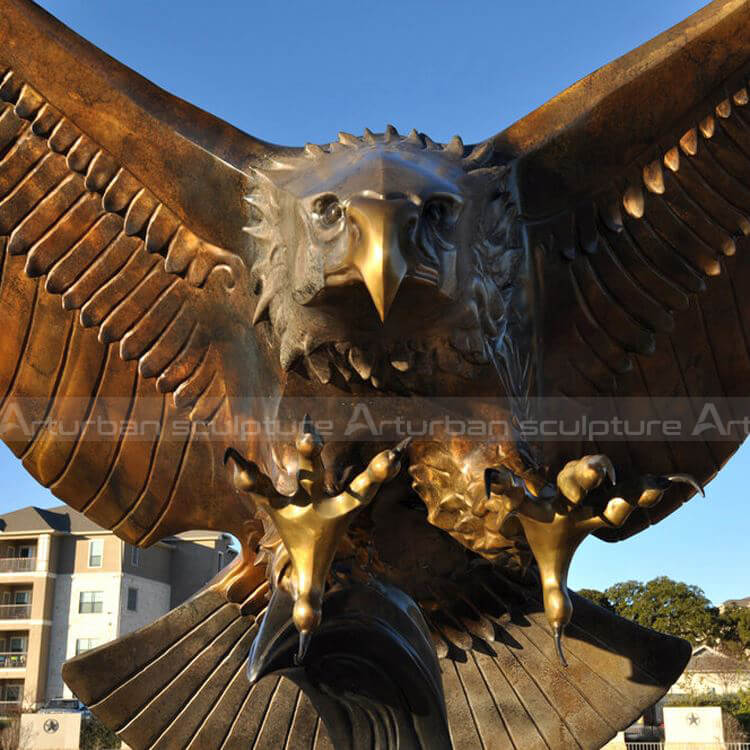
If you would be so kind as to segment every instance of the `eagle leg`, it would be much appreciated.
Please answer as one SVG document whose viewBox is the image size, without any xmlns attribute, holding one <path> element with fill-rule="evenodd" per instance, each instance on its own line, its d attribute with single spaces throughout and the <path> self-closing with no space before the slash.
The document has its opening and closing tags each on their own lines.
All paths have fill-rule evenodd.
<svg viewBox="0 0 750 750">
<path fill-rule="evenodd" d="M 676 474 L 665 476 L 644 475 L 617 483 L 615 469 L 609 458 L 603 455 L 590 455 L 567 463 L 557 476 L 556 488 L 550 488 L 536 497 L 527 491 L 522 498 L 518 498 L 517 481 L 507 487 L 501 480 L 508 473 L 498 474 L 488 470 L 486 477 L 488 496 L 495 495 L 513 497 L 512 505 L 508 504 L 509 516 L 517 518 L 539 568 L 545 614 L 552 630 L 560 662 L 567 667 L 562 645 L 564 632 L 572 617 L 573 608 L 567 586 L 568 573 L 575 552 L 586 537 L 600 528 L 623 526 L 634 509 L 655 506 L 673 483 L 687 483 L 702 493 L 702 489 L 689 474 Z"/>
<path fill-rule="evenodd" d="M 239 490 L 248 493 L 255 507 L 264 511 L 271 519 L 280 537 L 289 560 L 288 570 L 273 584 L 286 590 L 293 600 L 293 620 L 299 635 L 297 659 L 301 661 L 307 652 L 312 634 L 320 623 L 324 590 L 335 554 L 357 512 L 370 503 L 382 485 L 395 477 L 401 469 L 401 458 L 408 445 L 408 440 L 377 454 L 362 471 L 341 492 L 329 491 L 326 481 L 326 471 L 321 455 L 324 442 L 307 415 L 295 444 L 296 490 L 292 496 L 286 496 L 277 491 L 271 479 L 255 464 L 234 453 L 227 456 L 233 462 L 235 487 Z"/>
</svg>

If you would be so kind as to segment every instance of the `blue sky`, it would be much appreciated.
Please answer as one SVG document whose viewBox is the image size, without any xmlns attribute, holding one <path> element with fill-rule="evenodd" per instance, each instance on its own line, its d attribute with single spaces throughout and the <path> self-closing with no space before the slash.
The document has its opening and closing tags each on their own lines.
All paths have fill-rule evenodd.
<svg viewBox="0 0 750 750">
<path fill-rule="evenodd" d="M 83 36 L 160 85 L 261 138 L 284 144 L 329 141 L 341 130 L 361 133 L 366 126 L 379 131 L 390 121 L 400 129 L 417 128 L 442 141 L 459 132 L 467 142 L 479 140 L 507 126 L 579 78 L 638 45 L 692 13 L 705 3 L 694 0 L 631 0 L 627 3 L 578 0 L 573 4 L 545 0 L 464 2 L 385 0 L 376 3 L 308 2 L 255 0 L 251 2 L 138 0 L 120 3 L 85 0 L 46 0 L 41 4 Z M 715 603 L 750 594 L 746 473 L 750 466 L 750 450 L 741 451 L 708 489 L 708 501 L 696 499 L 660 525 L 624 543 L 613 545 L 587 540 L 573 563 L 572 586 L 603 588 L 617 580 L 649 578 L 664 574 L 701 586 Z M 49 505 L 57 502 L 19 467 L 4 446 L 0 451 L 0 509 L 8 510 L 30 504 Z"/>
</svg>

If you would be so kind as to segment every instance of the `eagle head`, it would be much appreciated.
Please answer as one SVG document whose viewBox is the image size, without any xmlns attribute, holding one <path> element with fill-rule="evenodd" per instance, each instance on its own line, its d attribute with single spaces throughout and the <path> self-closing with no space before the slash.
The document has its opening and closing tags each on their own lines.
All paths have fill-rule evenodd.
<svg viewBox="0 0 750 750">
<path fill-rule="evenodd" d="M 341 133 L 337 142 L 278 154 L 252 173 L 253 188 L 246 199 L 251 208 L 247 231 L 254 238 L 257 303 L 254 322 L 269 321 L 278 343 L 281 365 L 287 370 L 304 361 L 309 372 L 325 384 L 337 377 L 347 381 L 354 377 L 377 387 L 385 386 L 417 392 L 438 361 L 445 371 L 470 373 L 488 362 L 506 327 L 506 313 L 522 257 L 515 227 L 516 211 L 506 187 L 507 166 L 487 165 L 492 150 L 486 146 L 465 147 L 458 136 L 444 146 L 415 131 L 403 137 L 390 125 L 382 135 L 368 131 L 361 137 Z"/>
</svg>

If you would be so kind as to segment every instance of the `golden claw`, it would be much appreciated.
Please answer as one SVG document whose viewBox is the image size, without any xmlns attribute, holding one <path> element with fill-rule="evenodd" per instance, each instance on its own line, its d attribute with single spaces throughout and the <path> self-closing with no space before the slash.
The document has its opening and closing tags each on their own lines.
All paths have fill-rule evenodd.
<svg viewBox="0 0 750 750">
<path fill-rule="evenodd" d="M 290 571 L 281 584 L 294 599 L 293 620 L 300 635 L 298 659 L 304 658 L 312 633 L 320 623 L 325 585 L 337 548 L 346 534 L 356 512 L 370 503 L 381 486 L 395 477 L 401 468 L 401 457 L 409 442 L 405 440 L 393 448 L 382 451 L 371 460 L 365 470 L 354 478 L 345 490 L 335 495 L 327 495 L 325 487 L 325 470 L 320 456 L 323 444 L 310 419 L 306 416 L 302 431 L 296 442 L 298 491 L 290 498 L 276 492 L 270 479 L 255 465 L 234 452 L 227 457 L 234 460 L 234 481 L 237 488 L 250 494 L 256 506 L 264 508 L 274 523 L 289 556 Z"/>
<path fill-rule="evenodd" d="M 488 493 L 513 498 L 509 515 L 517 518 L 539 568 L 545 614 L 551 627 L 559 659 L 563 666 L 567 666 L 562 646 L 562 636 L 572 617 L 573 609 L 567 587 L 567 579 L 572 558 L 580 545 L 589 534 L 601 528 L 623 525 L 636 507 L 651 507 L 659 502 L 670 485 L 677 482 L 686 483 L 703 493 L 697 482 L 687 474 L 675 474 L 664 477 L 645 476 L 637 480 L 616 484 L 614 466 L 606 456 L 596 455 L 569 462 L 557 476 L 557 492 L 545 498 L 536 498 L 527 493 L 518 499 L 518 479 L 505 470 L 488 469 L 485 478 Z M 607 477 L 613 486 L 608 490 L 600 487 Z"/>
</svg>

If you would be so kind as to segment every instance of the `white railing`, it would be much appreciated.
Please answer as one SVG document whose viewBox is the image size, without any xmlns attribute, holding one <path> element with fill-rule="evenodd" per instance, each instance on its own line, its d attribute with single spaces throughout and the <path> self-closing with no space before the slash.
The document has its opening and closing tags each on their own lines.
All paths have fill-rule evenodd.
<svg viewBox="0 0 750 750">
<path fill-rule="evenodd" d="M 0 668 L 26 668 L 27 652 L 6 652 L 4 653 L 0 653 Z"/>
<path fill-rule="evenodd" d="M 7 619 L 26 619 L 30 618 L 31 612 L 31 604 L 6 604 L 4 605 L 0 605 L 0 620 Z"/>
<path fill-rule="evenodd" d="M 627 750 L 750 750 L 750 742 L 727 742 L 705 743 L 675 743 L 653 742 L 625 742 Z"/>
<path fill-rule="evenodd" d="M 0 700 L 0 716 L 6 717 L 10 714 L 16 714 L 20 712 L 22 707 L 20 699 L 15 701 L 6 701 Z"/>
<path fill-rule="evenodd" d="M 0 573 L 5 572 L 14 572 L 33 571 L 36 567 L 36 557 L 28 557 L 24 558 L 20 557 L 11 557 L 9 558 L 0 558 Z"/>
<path fill-rule="evenodd" d="M 640 750 L 660 750 L 660 744 L 662 743 L 660 731 L 657 727 L 646 725 L 638 725 L 629 727 L 626 734 L 628 744 L 639 745 Z M 649 745 L 654 747 L 647 747 Z"/>
</svg>

